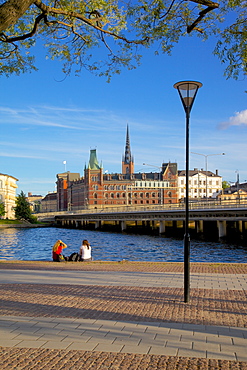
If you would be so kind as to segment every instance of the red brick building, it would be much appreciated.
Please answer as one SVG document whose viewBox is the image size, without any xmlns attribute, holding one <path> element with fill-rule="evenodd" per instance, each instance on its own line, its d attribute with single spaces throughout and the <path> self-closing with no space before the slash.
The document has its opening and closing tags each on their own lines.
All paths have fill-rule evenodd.
<svg viewBox="0 0 247 370">
<path fill-rule="evenodd" d="M 177 182 L 178 178 L 177 163 L 163 163 L 160 172 L 138 173 L 134 173 L 134 160 L 132 156 L 130 148 L 129 131 L 127 126 L 125 153 L 122 160 L 122 172 L 113 174 L 104 173 L 102 164 L 98 164 L 96 149 L 90 151 L 90 157 L 88 165 L 84 170 L 84 176 L 80 177 L 78 173 L 72 173 L 68 172 L 57 175 L 57 187 L 58 211 L 63 210 L 77 210 L 85 208 L 99 208 L 114 207 L 118 206 L 122 207 L 127 206 L 148 206 L 162 204 L 177 203 L 178 199 Z"/>
</svg>

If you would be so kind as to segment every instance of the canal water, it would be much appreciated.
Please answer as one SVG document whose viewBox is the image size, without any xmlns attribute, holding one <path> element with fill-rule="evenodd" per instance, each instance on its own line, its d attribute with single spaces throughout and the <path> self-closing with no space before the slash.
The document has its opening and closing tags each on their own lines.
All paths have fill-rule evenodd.
<svg viewBox="0 0 247 370">
<path fill-rule="evenodd" d="M 153 236 L 126 234 L 74 229 L 50 228 L 7 228 L 5 229 L 0 229 L 0 260 L 51 260 L 51 253 L 52 247 L 56 240 L 60 239 L 68 245 L 68 248 L 64 250 L 66 256 L 74 252 L 78 252 L 83 239 L 88 239 L 92 247 L 93 260 L 116 261 L 126 260 L 133 261 L 183 262 L 183 240 L 179 240 L 160 236 Z M 222 263 L 247 262 L 247 247 L 239 245 L 228 244 L 216 242 L 208 242 L 191 240 L 191 262 L 207 262 Z"/>
</svg>

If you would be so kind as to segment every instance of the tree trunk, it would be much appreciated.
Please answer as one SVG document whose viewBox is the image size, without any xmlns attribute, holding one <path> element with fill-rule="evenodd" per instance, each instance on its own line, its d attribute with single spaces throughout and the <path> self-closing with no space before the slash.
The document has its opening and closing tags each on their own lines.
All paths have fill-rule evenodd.
<svg viewBox="0 0 247 370">
<path fill-rule="evenodd" d="M 1 5 L 0 6 L 0 33 L 5 31 L 6 30 L 11 26 L 15 24 L 18 20 L 35 1 L 36 0 L 7 0 L 6 2 Z"/>
</svg>

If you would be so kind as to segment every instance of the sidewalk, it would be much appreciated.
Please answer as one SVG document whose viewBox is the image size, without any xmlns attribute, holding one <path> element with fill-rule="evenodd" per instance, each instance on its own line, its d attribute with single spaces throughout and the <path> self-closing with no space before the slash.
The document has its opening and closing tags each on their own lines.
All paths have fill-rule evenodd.
<svg viewBox="0 0 247 370">
<path fill-rule="evenodd" d="M 15 269 L 0 268 L 0 292 L 1 296 L 0 323 L 1 369 L 47 369 L 89 369 L 91 365 L 93 369 L 194 369 L 247 369 L 247 331 L 246 308 L 247 274 L 198 273 L 191 273 L 191 299 L 189 303 L 183 303 L 183 274 L 176 272 L 144 272 L 126 271 L 109 271 L 109 265 L 106 271 L 86 271 L 69 269 L 62 271 L 40 269 L 22 270 L 20 265 Z"/>
</svg>

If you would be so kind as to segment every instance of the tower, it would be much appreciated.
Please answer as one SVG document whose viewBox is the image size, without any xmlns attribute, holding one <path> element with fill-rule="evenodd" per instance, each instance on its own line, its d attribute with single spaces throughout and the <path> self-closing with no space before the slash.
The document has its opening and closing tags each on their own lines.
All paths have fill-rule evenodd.
<svg viewBox="0 0 247 370">
<path fill-rule="evenodd" d="M 122 162 L 122 174 L 133 174 L 134 172 L 134 160 L 131 154 L 130 146 L 129 133 L 129 128 L 127 124 L 126 142 L 125 149 L 125 155 L 123 155 Z"/>
</svg>

